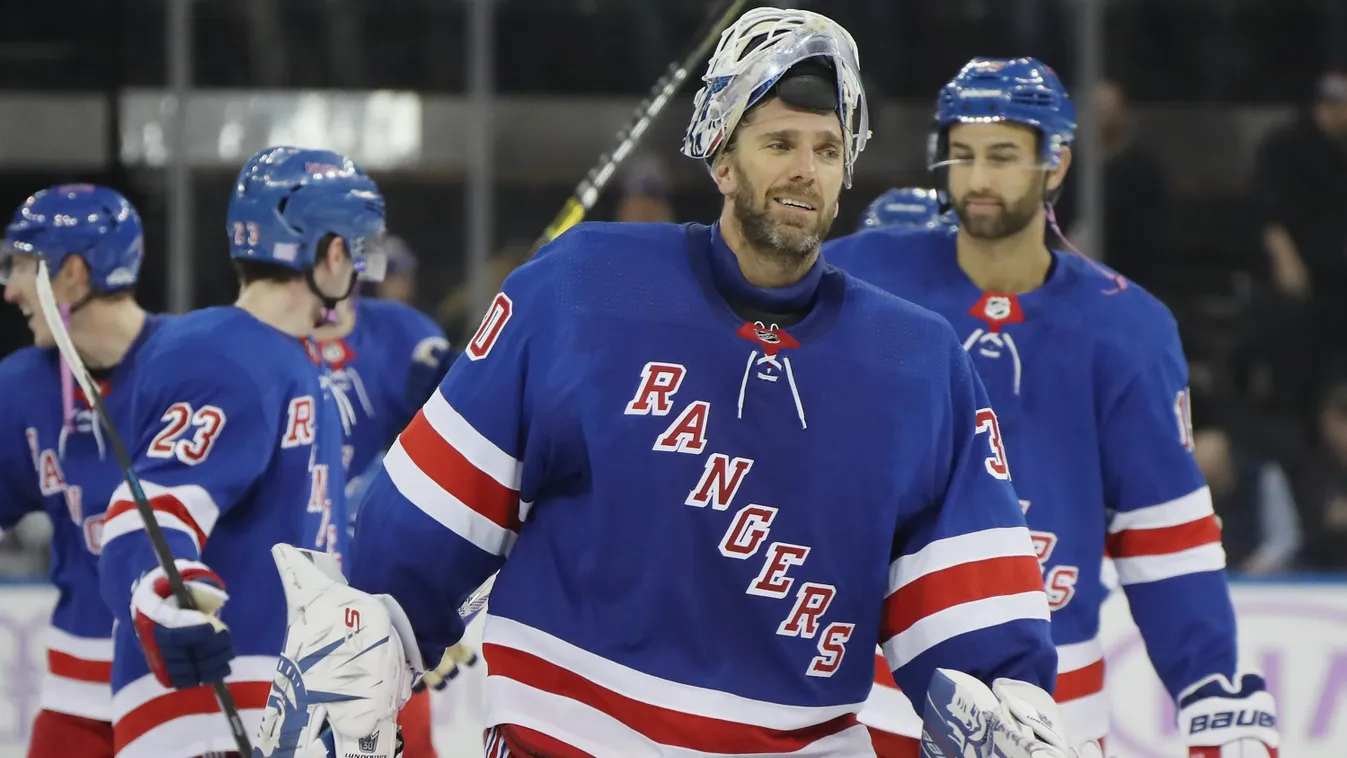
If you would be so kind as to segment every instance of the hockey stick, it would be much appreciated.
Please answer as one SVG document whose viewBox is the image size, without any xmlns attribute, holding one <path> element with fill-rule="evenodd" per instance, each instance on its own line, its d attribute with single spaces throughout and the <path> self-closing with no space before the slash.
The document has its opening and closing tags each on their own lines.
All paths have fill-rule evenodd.
<svg viewBox="0 0 1347 758">
<path fill-rule="evenodd" d="M 617 169 L 639 142 L 647 129 L 688 77 L 690 72 L 710 50 L 722 33 L 739 14 L 746 0 L 727 0 L 716 14 L 710 17 L 696 35 L 696 44 L 681 61 L 673 62 L 637 107 L 630 121 L 617 134 L 618 145 L 612 152 L 601 155 L 597 164 L 576 187 L 557 215 L 534 244 L 530 254 L 536 253 L 539 249 L 582 220 L 596 202 L 601 192 Z"/>
<path fill-rule="evenodd" d="M 619 166 L 635 147 L 649 126 L 688 77 L 689 73 L 711 49 L 722 33 L 739 14 L 747 0 L 726 0 L 716 14 L 710 17 L 697 34 L 695 46 L 679 61 L 673 62 L 637 108 L 631 121 L 617 133 L 617 149 L 600 156 L 598 163 L 577 186 L 560 211 L 532 247 L 530 255 L 582 220 L 595 203 L 599 195 Z M 466 618 L 480 610 L 485 604 L 496 578 L 494 574 L 471 594 L 459 609 L 460 616 Z"/>
<path fill-rule="evenodd" d="M 40 307 L 60 354 L 94 410 L 102 420 L 115 455 L 145 528 L 148 539 L 180 608 L 194 611 L 196 604 L 185 586 L 165 537 L 144 492 L 123 442 L 96 384 L 89 375 L 64 325 L 51 285 L 50 274 L 45 259 L 39 259 L 36 287 Z M 238 750 L 246 758 L 252 754 L 250 742 L 236 705 L 225 683 L 221 681 L 213 683 L 214 692 L 222 710 L 229 722 Z"/>
</svg>

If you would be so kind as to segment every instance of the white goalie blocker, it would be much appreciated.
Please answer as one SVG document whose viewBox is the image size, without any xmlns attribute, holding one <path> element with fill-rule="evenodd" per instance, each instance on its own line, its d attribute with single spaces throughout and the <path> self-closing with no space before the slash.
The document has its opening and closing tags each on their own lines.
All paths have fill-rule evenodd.
<svg viewBox="0 0 1347 758">
<path fill-rule="evenodd" d="M 259 733 L 254 743 L 254 758 L 332 758 L 357 755 L 363 758 L 395 758 L 401 751 L 396 717 L 410 696 L 414 679 L 424 668 L 407 619 L 399 605 L 388 595 L 372 595 L 349 587 L 332 556 L 279 543 L 272 548 L 287 600 L 287 634 Z"/>
</svg>

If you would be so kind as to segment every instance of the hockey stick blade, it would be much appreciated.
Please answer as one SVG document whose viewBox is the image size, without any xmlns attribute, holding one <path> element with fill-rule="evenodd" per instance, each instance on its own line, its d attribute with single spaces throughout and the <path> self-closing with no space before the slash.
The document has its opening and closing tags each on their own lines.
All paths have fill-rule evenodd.
<svg viewBox="0 0 1347 758">
<path fill-rule="evenodd" d="M 597 201 L 600 194 L 621 164 L 637 145 L 652 122 L 660 114 L 688 77 L 690 72 L 710 50 L 722 33 L 739 14 L 747 0 L 727 0 L 716 14 L 712 15 L 696 35 L 697 43 L 681 60 L 672 63 L 635 110 L 631 119 L 616 135 L 617 145 L 612 152 L 601 155 L 597 164 L 577 186 L 560 211 L 532 247 L 530 255 L 582 220 Z"/>
<path fill-rule="evenodd" d="M 165 537 L 144 492 L 123 442 L 96 384 L 89 375 L 65 327 L 51 286 L 49 269 L 44 259 L 39 259 L 36 283 L 39 305 L 60 354 L 103 424 L 124 479 L 127 484 L 153 550 L 180 608 L 196 610 L 196 604 L 185 586 Z M 234 699 L 222 680 L 212 685 L 219 704 L 228 721 L 238 749 L 244 757 L 252 755 L 249 739 Z"/>
</svg>

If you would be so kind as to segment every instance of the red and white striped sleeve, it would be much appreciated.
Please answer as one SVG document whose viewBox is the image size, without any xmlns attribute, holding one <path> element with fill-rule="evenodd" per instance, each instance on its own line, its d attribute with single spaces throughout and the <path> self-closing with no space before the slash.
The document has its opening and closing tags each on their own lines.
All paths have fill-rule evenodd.
<svg viewBox="0 0 1347 758">
<path fill-rule="evenodd" d="M 1056 654 L 1048 630 L 1049 611 L 1041 572 L 1020 504 L 1011 485 L 1013 459 L 1005 451 L 996 417 L 967 355 L 950 333 L 950 385 L 940 401 L 948 407 L 932 448 L 940 452 L 934 463 L 932 492 L 908 523 L 899 525 L 881 620 L 880 644 L 900 688 L 915 698 L 923 696 L 935 668 L 957 669 L 989 682 L 998 676 L 1026 681 L 1051 691 L 1056 671 Z"/>
<path fill-rule="evenodd" d="M 1130 359 L 1129 372 L 1113 371 L 1107 375 L 1118 377 L 1117 385 L 1100 388 L 1106 403 L 1099 430 L 1105 501 L 1108 513 L 1106 546 L 1157 674 L 1175 698 L 1186 687 L 1211 674 L 1233 675 L 1238 656 L 1234 615 L 1224 570 L 1226 564 L 1219 522 L 1214 512 L 1211 494 L 1192 454 L 1194 441 L 1186 361 L 1172 319 L 1169 328 L 1141 346 L 1142 357 Z"/>
<path fill-rule="evenodd" d="M 468 595 L 503 565 L 528 517 L 529 503 L 521 501 L 528 451 L 533 440 L 531 395 L 536 388 L 538 367 L 548 364 L 537 356 L 534 323 L 546 323 L 547 316 L 539 312 L 548 300 L 547 290 L 528 274 L 535 261 L 512 274 L 490 307 L 479 329 L 436 390 L 390 448 L 363 499 L 351 548 L 351 585 L 367 592 L 392 594 L 407 612 L 422 652 L 437 659 L 443 649 L 455 643 L 463 631 L 457 615 L 443 610 L 459 607 Z"/>
<path fill-rule="evenodd" d="M 437 523 L 484 552 L 496 556 L 504 556 L 512 546 L 520 528 L 520 461 L 481 433 L 449 403 L 442 392 L 436 391 L 401 434 L 384 459 L 384 466 L 399 494 L 411 505 Z"/>
<path fill-rule="evenodd" d="M 1186 494 L 1168 501 L 1115 514 L 1108 526 L 1107 549 L 1114 562 L 1120 583 L 1124 586 L 1157 581 L 1189 574 L 1222 570 L 1225 566 L 1225 557 L 1221 542 L 1221 531 L 1214 512 L 1210 490 L 1203 486 Z"/>
<path fill-rule="evenodd" d="M 186 537 L 195 553 L 192 558 L 199 556 L 220 514 L 220 509 L 210 492 L 197 484 L 185 484 L 165 486 L 143 480 L 142 490 L 161 529 L 170 530 L 173 535 Z M 114 539 L 143 530 L 145 525 L 127 484 L 123 482 L 114 490 L 105 517 L 102 538 L 105 545 Z"/>
<path fill-rule="evenodd" d="M 167 351 L 174 360 L 173 369 L 139 372 L 134 387 L 135 427 L 123 431 L 134 456 L 133 467 L 146 499 L 174 557 L 198 561 L 217 522 L 247 495 L 265 472 L 276 450 L 287 405 L 277 388 L 262 388 L 231 357 L 209 346 L 189 345 Z M 125 482 L 114 491 L 105 514 L 100 561 L 100 582 L 108 606 L 117 609 L 129 607 L 132 582 L 158 564 L 145 532 L 145 523 Z"/>
<path fill-rule="evenodd" d="M 912 554 L 900 557 L 890 566 L 890 593 L 885 602 L 881 631 L 881 646 L 896 669 L 935 647 L 964 634 L 1022 620 L 1047 618 L 1042 576 L 1027 528 L 1015 526 L 989 529 L 934 541 Z"/>
</svg>

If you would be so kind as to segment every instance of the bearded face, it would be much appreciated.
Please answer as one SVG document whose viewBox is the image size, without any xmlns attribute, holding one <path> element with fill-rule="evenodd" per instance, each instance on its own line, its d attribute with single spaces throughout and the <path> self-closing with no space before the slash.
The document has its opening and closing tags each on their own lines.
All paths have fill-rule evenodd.
<svg viewBox="0 0 1347 758">
<path fill-rule="evenodd" d="M 803 261 L 816 251 L 827 236 L 836 214 L 836 198 L 830 203 L 825 202 L 814 184 L 789 183 L 764 190 L 756 185 L 744 174 L 741 178 L 740 186 L 731 198 L 734 217 L 738 223 L 746 240 L 757 250 L 790 262 Z"/>
<path fill-rule="evenodd" d="M 841 126 L 836 114 L 794 110 L 775 98 L 753 109 L 735 131 L 734 147 L 728 150 L 717 171 L 717 180 L 732 217 L 741 230 L 745 241 L 762 254 L 789 264 L 803 262 L 816 253 L 836 217 L 838 200 L 846 171 Z"/>
<path fill-rule="evenodd" d="M 950 127 L 948 181 L 950 196 L 962 230 L 973 238 L 989 240 L 1003 239 L 1024 231 L 1042 211 L 1050 187 L 1059 186 L 1070 159 L 1066 155 L 1059 169 L 1049 170 L 1040 161 L 1037 132 L 1019 124 L 1001 123 L 956 124 Z"/>
<path fill-rule="evenodd" d="M 1008 197 L 994 190 L 966 191 L 962 196 L 954 195 L 954 206 L 962 228 L 971 236 L 978 239 L 995 240 L 1012 236 L 1024 230 L 1042 209 L 1045 201 L 1045 181 L 1040 174 L 1039 181 L 1031 183 L 1018 197 Z"/>
</svg>

